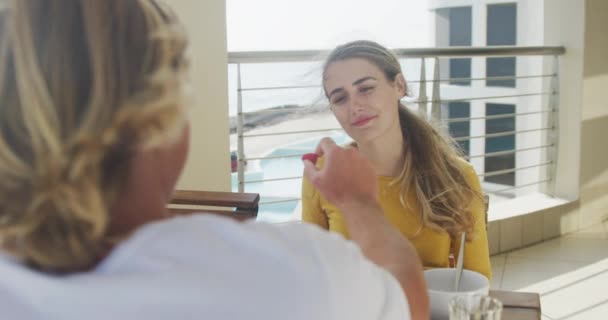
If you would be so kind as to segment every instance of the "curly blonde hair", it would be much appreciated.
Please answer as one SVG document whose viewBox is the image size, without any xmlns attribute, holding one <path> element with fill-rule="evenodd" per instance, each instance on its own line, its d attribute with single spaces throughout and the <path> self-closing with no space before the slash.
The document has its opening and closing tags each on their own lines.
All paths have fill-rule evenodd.
<svg viewBox="0 0 608 320">
<path fill-rule="evenodd" d="M 3 249 L 36 269 L 51 272 L 70 272 L 91 267 L 99 257 L 110 217 L 109 208 L 121 190 L 131 157 L 135 150 L 156 146 L 177 138 L 185 122 L 183 84 L 185 65 L 184 51 L 187 45 L 183 31 L 172 13 L 153 0 L 12 0 L 7 3 L 0 13 L 0 237 Z"/>
<path fill-rule="evenodd" d="M 467 181 L 461 153 L 453 139 L 446 135 L 432 124 L 408 110 L 404 105 L 396 100 L 395 105 L 398 109 L 400 124 L 404 143 L 405 157 L 404 165 L 394 182 L 400 185 L 401 194 L 400 201 L 403 206 L 408 206 L 404 198 L 412 190 L 421 209 L 420 213 L 424 226 L 440 232 L 446 232 L 453 237 L 466 230 L 468 239 L 473 239 L 473 216 L 469 209 L 470 203 L 476 198 L 481 199 L 482 195 L 473 188 Z M 363 59 L 377 66 L 383 73 L 388 81 L 394 82 L 402 70 L 399 62 L 395 55 L 387 49 L 375 42 L 363 40 L 358 40 L 337 47 L 327 56 L 323 69 L 323 79 L 325 79 L 328 67 L 335 62 L 355 58 Z"/>
</svg>

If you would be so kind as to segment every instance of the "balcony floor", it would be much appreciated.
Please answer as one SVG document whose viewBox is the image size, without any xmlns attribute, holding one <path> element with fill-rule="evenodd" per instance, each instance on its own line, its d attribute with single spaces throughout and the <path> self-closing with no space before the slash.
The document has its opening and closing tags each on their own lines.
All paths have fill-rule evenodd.
<svg viewBox="0 0 608 320">
<path fill-rule="evenodd" d="M 532 292 L 537 292 L 541 295 L 542 320 L 589 319 L 608 319 L 608 220 L 604 223 L 567 235 L 532 246 L 492 257 L 493 275 L 492 289 L 498 289 Z"/>
</svg>

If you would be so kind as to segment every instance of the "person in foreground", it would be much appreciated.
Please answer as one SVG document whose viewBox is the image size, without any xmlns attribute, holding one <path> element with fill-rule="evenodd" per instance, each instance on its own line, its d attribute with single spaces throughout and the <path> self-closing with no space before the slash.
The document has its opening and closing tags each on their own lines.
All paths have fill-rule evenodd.
<svg viewBox="0 0 608 320">
<path fill-rule="evenodd" d="M 0 11 L 0 275 L 0 319 L 267 319 L 428 319 L 429 305 L 421 264 L 413 246 L 386 221 L 377 200 L 374 173 L 370 163 L 359 154 L 323 139 L 317 151 L 327 159 L 325 168 L 318 170 L 308 162 L 306 176 L 342 211 L 354 242 L 305 224 L 275 225 L 251 222 L 243 223 L 207 214 L 168 218 L 166 208 L 186 159 L 189 138 L 185 82 L 188 66 L 184 54 L 187 44 L 178 21 L 165 6 L 153 0 L 13 0 Z"/>
<path fill-rule="evenodd" d="M 461 156 L 449 138 L 444 136 L 429 123 L 408 110 L 400 101 L 406 94 L 408 90 L 398 59 L 388 50 L 375 42 L 361 40 L 340 45 L 330 53 L 323 67 L 323 87 L 331 109 L 344 130 L 355 141 L 349 148 L 372 163 L 379 188 L 379 201 L 388 221 L 413 243 L 423 263 L 425 268 L 448 267 L 450 254 L 457 253 L 460 246 L 460 233 L 466 232 L 467 241 L 465 247 L 464 268 L 480 272 L 491 280 L 491 271 L 485 219 L 485 210 L 479 181 L 474 170 Z M 325 196 L 323 192 L 305 176 L 302 189 L 302 219 L 353 239 L 352 229 L 346 218 L 347 213 Z M 316 165 L 320 168 L 326 165 L 326 160 L 321 157 Z"/>
</svg>

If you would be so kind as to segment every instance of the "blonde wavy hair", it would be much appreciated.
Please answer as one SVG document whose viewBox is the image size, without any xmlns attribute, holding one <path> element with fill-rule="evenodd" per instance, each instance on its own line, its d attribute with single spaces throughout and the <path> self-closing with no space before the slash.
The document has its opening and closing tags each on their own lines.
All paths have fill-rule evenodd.
<svg viewBox="0 0 608 320">
<path fill-rule="evenodd" d="M 99 257 L 110 217 L 109 208 L 122 190 L 130 159 L 135 151 L 168 143 L 179 136 L 185 123 L 183 82 L 186 65 L 184 52 L 187 45 L 183 31 L 172 13 L 153 0 L 11 0 L 6 3 L 0 14 L 0 238 L 3 249 L 36 269 L 51 272 L 70 272 L 91 267 Z"/>
<path fill-rule="evenodd" d="M 466 230 L 468 240 L 473 238 L 473 217 L 468 208 L 474 199 L 483 197 L 466 180 L 462 158 L 462 154 L 454 140 L 437 129 L 434 125 L 411 112 L 401 102 L 397 101 L 395 105 L 399 110 L 400 124 L 404 142 L 405 158 L 404 165 L 395 181 L 400 185 L 401 193 L 400 198 L 401 204 L 406 207 L 410 205 L 404 200 L 406 196 L 412 189 L 421 209 L 422 225 L 441 232 L 446 232 L 453 237 Z M 363 40 L 359 40 L 336 47 L 326 59 L 323 69 L 323 80 L 329 67 L 333 62 L 356 58 L 364 59 L 378 67 L 390 82 L 394 82 L 402 70 L 399 62 L 395 55 L 387 49 L 375 42 Z"/>
</svg>

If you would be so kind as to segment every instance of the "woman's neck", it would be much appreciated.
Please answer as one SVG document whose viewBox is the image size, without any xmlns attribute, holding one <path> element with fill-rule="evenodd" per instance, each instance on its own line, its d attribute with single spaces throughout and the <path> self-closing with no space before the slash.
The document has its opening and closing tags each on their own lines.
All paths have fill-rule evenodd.
<svg viewBox="0 0 608 320">
<path fill-rule="evenodd" d="M 372 163 L 377 175 L 393 177 L 398 176 L 402 169 L 405 157 L 405 150 L 403 138 L 400 126 L 396 125 L 384 134 L 373 140 L 365 143 L 358 143 L 358 150 Z"/>
</svg>

